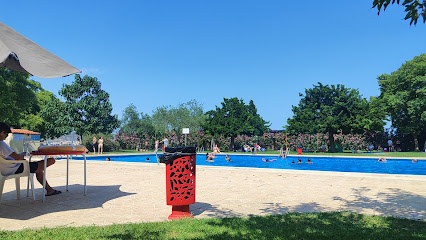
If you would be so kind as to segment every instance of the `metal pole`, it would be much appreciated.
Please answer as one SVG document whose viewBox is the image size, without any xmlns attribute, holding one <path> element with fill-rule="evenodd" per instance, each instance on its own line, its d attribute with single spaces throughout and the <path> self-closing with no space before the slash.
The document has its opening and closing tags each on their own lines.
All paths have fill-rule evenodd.
<svg viewBox="0 0 426 240">
<path fill-rule="evenodd" d="M 185 147 L 187 144 L 187 134 L 185 134 Z"/>
</svg>

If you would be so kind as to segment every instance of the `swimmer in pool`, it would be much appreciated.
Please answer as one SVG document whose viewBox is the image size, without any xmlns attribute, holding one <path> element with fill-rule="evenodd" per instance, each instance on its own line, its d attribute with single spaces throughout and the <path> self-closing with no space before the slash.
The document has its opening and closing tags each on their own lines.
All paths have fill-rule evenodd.
<svg viewBox="0 0 426 240">
<path fill-rule="evenodd" d="M 387 162 L 387 160 L 386 159 L 382 157 L 382 158 L 379 159 L 378 162 Z"/>
<path fill-rule="evenodd" d="M 278 159 L 273 159 L 269 160 L 269 159 L 262 158 L 262 161 L 266 162 L 270 162 L 275 161 Z"/>
<path fill-rule="evenodd" d="M 300 159 L 298 159 L 298 163 L 302 163 L 302 160 Z"/>
<path fill-rule="evenodd" d="M 207 154 L 207 157 L 206 161 L 210 162 L 214 162 L 213 158 L 213 154 Z"/>
<path fill-rule="evenodd" d="M 225 157 L 226 161 L 230 162 L 231 160 L 228 154 L 227 153 Z"/>
<path fill-rule="evenodd" d="M 309 157 L 307 161 L 308 164 L 312 164 L 313 163 Z"/>
</svg>

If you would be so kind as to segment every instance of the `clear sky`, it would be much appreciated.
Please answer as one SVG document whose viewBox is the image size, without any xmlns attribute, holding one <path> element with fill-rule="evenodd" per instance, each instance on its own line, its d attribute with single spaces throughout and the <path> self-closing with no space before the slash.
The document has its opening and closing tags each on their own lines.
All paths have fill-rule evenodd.
<svg viewBox="0 0 426 240">
<path fill-rule="evenodd" d="M 240 97 L 247 103 L 252 99 L 262 117 L 271 123 L 272 129 L 281 129 L 292 114 L 291 107 L 300 101 L 299 93 L 319 82 L 326 84 L 343 84 L 347 87 L 358 89 L 363 97 L 379 96 L 379 87 L 376 79 L 378 75 L 395 71 L 405 62 L 426 51 L 426 25 L 420 20 L 417 26 L 410 26 L 408 21 L 404 21 L 404 7 L 392 5 L 378 16 L 376 10 L 371 8 L 373 0 L 362 1 L 354 0 L 347 1 L 335 0 L 320 1 L 246 0 L 180 0 L 130 1 L 88 0 L 62 1 L 53 0 L 37 1 L 3 1 L 0 21 L 82 70 L 82 75 L 96 76 L 102 84 L 102 88 L 109 93 L 114 113 L 121 117 L 124 109 L 132 103 L 142 112 L 150 115 L 159 106 L 173 106 L 195 99 L 203 105 L 205 111 L 211 110 L 220 105 L 224 98 Z M 71 77 L 48 79 L 32 78 L 42 83 L 42 87 L 58 95 L 58 91 L 64 83 L 69 84 L 75 79 Z"/>
</svg>

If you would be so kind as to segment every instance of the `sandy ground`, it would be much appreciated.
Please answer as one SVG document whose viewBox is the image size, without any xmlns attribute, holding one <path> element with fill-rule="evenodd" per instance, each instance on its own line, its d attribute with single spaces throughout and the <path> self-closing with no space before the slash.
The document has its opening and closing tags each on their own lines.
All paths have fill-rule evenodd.
<svg viewBox="0 0 426 240">
<path fill-rule="evenodd" d="M 244 217 L 252 215 L 260 215 L 283 214 L 289 212 L 305 212 L 348 211 L 365 214 L 426 220 L 426 176 L 327 172 L 290 170 L 197 166 L 196 179 L 196 203 L 191 206 L 191 211 L 195 218 Z M 26 195 L 26 179 L 21 178 L 21 200 L 16 199 L 15 185 L 13 180 L 6 181 L 0 211 L 0 229 L 5 230 L 63 226 L 106 225 L 117 223 L 166 221 L 172 207 L 166 204 L 165 164 L 91 161 L 87 161 L 87 196 L 83 196 L 83 161 L 70 160 L 69 192 L 65 192 L 66 178 L 66 160 L 58 160 L 56 164 L 48 168 L 47 179 L 54 188 L 64 192 L 55 196 L 46 197 L 46 202 L 42 202 L 42 186 L 36 181 L 36 202 Z"/>
</svg>

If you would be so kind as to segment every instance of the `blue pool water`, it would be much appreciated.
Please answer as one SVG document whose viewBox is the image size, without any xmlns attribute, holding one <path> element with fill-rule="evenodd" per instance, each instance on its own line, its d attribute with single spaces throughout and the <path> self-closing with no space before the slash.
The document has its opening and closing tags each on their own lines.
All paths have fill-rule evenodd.
<svg viewBox="0 0 426 240">
<path fill-rule="evenodd" d="M 224 166 L 239 167 L 270 168 L 275 169 L 309 170 L 324 171 L 353 172 L 370 173 L 398 174 L 421 175 L 426 175 L 426 160 L 420 160 L 416 163 L 412 163 L 411 159 L 388 159 L 387 162 L 378 162 L 378 158 L 348 158 L 326 157 L 310 157 L 312 164 L 306 164 L 308 157 L 294 157 L 290 156 L 284 159 L 273 156 L 253 155 L 230 155 L 231 162 L 227 162 L 224 155 L 217 155 L 213 162 L 207 162 L 205 154 L 197 154 L 196 165 Z M 145 159 L 149 156 L 150 162 L 157 163 L 155 155 L 132 155 L 130 156 L 109 156 L 112 161 L 137 162 L 149 162 Z M 88 160 L 106 161 L 106 156 L 100 157 L 87 157 Z M 277 159 L 276 161 L 268 162 L 262 161 L 262 158 L 269 159 Z M 298 158 L 302 159 L 302 163 L 297 163 Z M 292 161 L 297 162 L 292 165 Z M 83 159 L 81 158 L 73 158 L 76 159 Z"/>
</svg>

